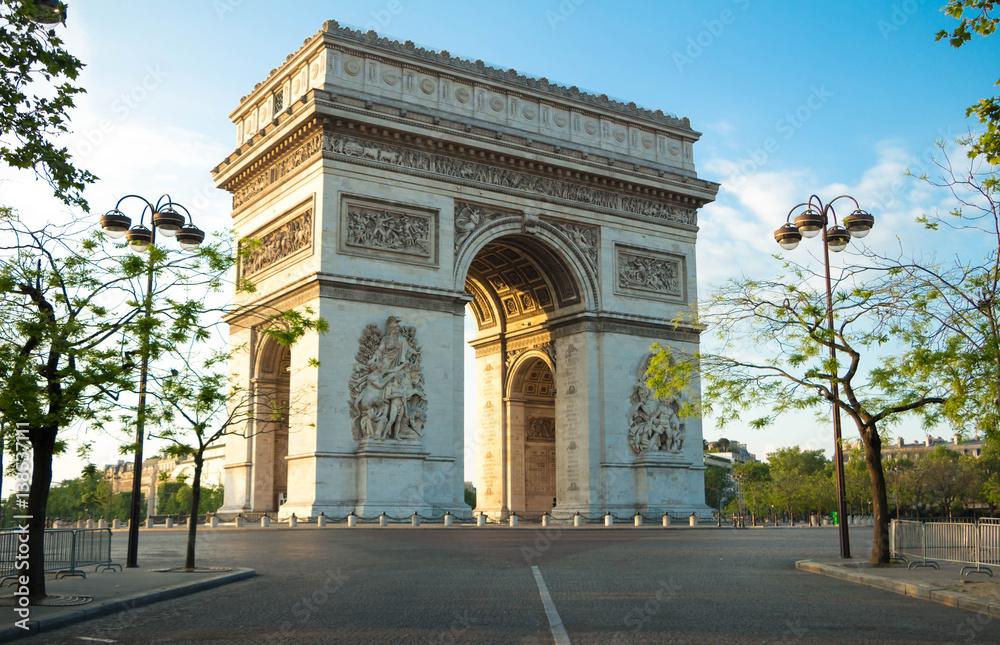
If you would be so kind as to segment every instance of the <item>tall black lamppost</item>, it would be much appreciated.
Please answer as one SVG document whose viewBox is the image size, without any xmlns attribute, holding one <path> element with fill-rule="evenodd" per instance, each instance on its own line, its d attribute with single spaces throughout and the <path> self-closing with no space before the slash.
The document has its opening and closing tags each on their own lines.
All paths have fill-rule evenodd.
<svg viewBox="0 0 1000 645">
<path fill-rule="evenodd" d="M 836 401 L 840 400 L 836 360 L 835 333 L 829 252 L 842 252 L 849 244 L 851 237 L 864 238 L 874 225 L 874 217 L 862 209 L 853 197 L 846 195 L 838 196 L 825 205 L 816 195 L 812 195 L 807 202 L 796 205 L 787 215 L 785 224 L 774 232 L 775 239 L 784 250 L 794 250 L 803 237 L 814 238 L 822 231 L 823 239 L 828 331 L 830 338 L 832 417 L 835 440 L 835 469 L 839 520 L 840 554 L 842 558 L 850 558 L 850 550 L 846 511 L 845 484 L 840 416 Z M 843 218 L 843 225 L 838 224 L 833 204 L 842 199 L 851 200 L 855 208 L 851 214 Z M 792 214 L 801 209 L 801 213 L 792 220 Z"/>
<path fill-rule="evenodd" d="M 141 253 L 148 251 L 155 243 L 156 231 L 167 237 L 175 237 L 182 249 L 192 250 L 198 247 L 205 237 L 205 233 L 193 225 L 189 211 L 179 204 L 173 202 L 168 195 L 164 195 L 154 204 L 139 195 L 127 195 L 119 200 L 114 208 L 101 218 L 101 225 L 105 233 L 112 239 L 126 238 L 129 250 Z M 142 336 L 139 395 L 136 424 L 137 429 L 136 446 L 129 525 L 127 558 L 126 567 L 137 568 L 137 557 L 142 471 L 146 391 L 149 354 L 149 325 L 145 324 Z M 147 272 L 147 286 L 143 305 L 146 321 L 152 316 L 152 302 L 155 262 L 150 255 Z M 137 199 L 144 204 L 137 225 L 131 226 L 131 219 L 120 210 L 121 204 L 128 199 Z M 150 216 L 151 228 L 142 225 L 147 212 Z M 179 213 L 178 209 L 186 214 L 186 218 Z"/>
</svg>

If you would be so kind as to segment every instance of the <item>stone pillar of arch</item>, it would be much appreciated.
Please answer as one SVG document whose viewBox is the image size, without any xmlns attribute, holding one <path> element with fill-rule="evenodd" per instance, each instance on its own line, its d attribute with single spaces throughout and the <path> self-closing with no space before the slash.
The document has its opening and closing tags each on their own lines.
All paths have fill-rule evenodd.
<svg viewBox="0 0 1000 645">
<path fill-rule="evenodd" d="M 239 271 L 256 289 L 237 296 L 241 313 L 231 318 L 233 344 L 251 348 L 231 366 L 246 388 L 260 380 L 255 312 L 294 309 L 326 319 L 330 333 L 305 337 L 290 353 L 286 500 L 279 513 L 299 516 L 469 513 L 463 497 L 466 405 L 475 406 L 473 430 L 478 511 L 497 516 L 539 510 L 554 485 L 555 512 L 709 512 L 704 503 L 700 421 L 674 422 L 672 401 L 656 401 L 644 387 L 643 368 L 653 342 L 684 351 L 697 350 L 698 330 L 669 323 L 696 300 L 697 209 L 714 199 L 719 185 L 697 177 L 692 152 L 699 135 L 686 120 L 527 77 L 340 27 L 332 20 L 250 92 L 231 115 L 237 129 L 236 149 L 212 171 L 217 185 L 233 194 L 233 222 L 242 246 L 256 240 Z M 266 510 L 267 448 L 253 439 L 233 438 L 227 445 L 226 509 Z M 476 397 L 467 401 L 463 388 L 464 321 L 468 312 L 475 324 Z"/>
</svg>

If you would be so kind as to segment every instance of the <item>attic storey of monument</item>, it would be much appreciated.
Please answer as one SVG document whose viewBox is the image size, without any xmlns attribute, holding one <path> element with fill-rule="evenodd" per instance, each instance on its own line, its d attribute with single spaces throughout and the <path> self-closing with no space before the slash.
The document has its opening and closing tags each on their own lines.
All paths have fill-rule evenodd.
<svg viewBox="0 0 1000 645">
<path fill-rule="evenodd" d="M 241 101 L 231 117 L 237 128 L 237 149 L 213 170 L 217 184 L 232 193 L 234 225 L 241 240 L 261 240 L 240 271 L 258 287 L 248 298 L 283 309 L 311 305 L 330 325 L 331 333 L 299 342 L 289 356 L 291 391 L 316 393 L 310 406 L 290 412 L 285 455 L 279 445 L 264 465 L 253 442 L 234 438 L 227 446 L 226 511 L 268 510 L 252 491 L 276 491 L 274 459 L 287 463 L 285 515 L 412 514 L 470 513 L 464 502 L 464 405 L 476 406 L 477 510 L 495 516 L 540 512 L 705 513 L 700 420 L 673 423 L 674 402 L 653 400 L 640 385 L 650 346 L 655 342 L 695 351 L 699 332 L 668 322 L 696 298 L 697 209 L 713 200 L 719 185 L 696 177 L 692 146 L 699 136 L 685 119 L 614 102 L 508 71 L 327 24 Z M 476 398 L 466 399 L 463 390 L 463 321 L 467 308 L 475 320 Z M 260 378 L 256 332 L 233 326 L 233 342 L 251 346 L 251 357 L 232 366 L 249 384 Z M 297 364 L 318 357 L 316 382 L 296 383 Z"/>
</svg>

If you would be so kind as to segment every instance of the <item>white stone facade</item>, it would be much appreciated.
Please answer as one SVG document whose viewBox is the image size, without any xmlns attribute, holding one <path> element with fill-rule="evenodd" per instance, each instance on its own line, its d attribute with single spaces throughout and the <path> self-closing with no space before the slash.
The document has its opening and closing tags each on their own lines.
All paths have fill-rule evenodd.
<svg viewBox="0 0 1000 645">
<path fill-rule="evenodd" d="M 238 129 L 238 149 L 213 171 L 217 184 L 233 194 L 233 223 L 241 240 L 256 238 L 261 244 L 241 266 L 241 275 L 257 285 L 241 302 L 274 309 L 307 308 L 330 323 L 330 332 L 282 350 L 261 334 L 259 317 L 245 315 L 232 318 L 232 341 L 249 349 L 232 367 L 261 398 L 282 401 L 288 419 L 264 422 L 226 444 L 226 510 L 276 510 L 278 496 L 286 494 L 282 515 L 470 512 L 463 500 L 463 409 L 463 321 L 468 309 L 476 320 L 478 511 L 501 517 L 512 512 L 584 512 L 705 513 L 700 422 L 676 420 L 668 403 L 650 399 L 638 374 L 653 342 L 695 350 L 698 332 L 668 323 L 696 298 L 697 209 L 714 199 L 719 185 L 696 177 L 692 151 L 698 137 L 687 121 L 532 79 L 328 24 L 250 93 L 231 116 Z"/>
</svg>

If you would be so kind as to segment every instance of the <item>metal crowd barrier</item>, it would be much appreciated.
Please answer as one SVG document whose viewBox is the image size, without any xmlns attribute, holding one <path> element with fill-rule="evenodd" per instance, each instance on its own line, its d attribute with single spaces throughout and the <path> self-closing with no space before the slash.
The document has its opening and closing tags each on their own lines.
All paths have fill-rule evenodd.
<svg viewBox="0 0 1000 645">
<path fill-rule="evenodd" d="M 44 572 L 56 571 L 56 578 L 73 576 L 86 577 L 85 573 L 78 567 L 95 566 L 95 571 L 121 570 L 121 565 L 111 562 L 111 529 L 45 529 L 43 542 L 44 560 Z M 15 530 L 0 531 L 0 586 L 17 577 L 16 558 L 21 543 L 19 537 L 23 533 Z"/>
<path fill-rule="evenodd" d="M 929 567 L 939 569 L 939 562 L 948 562 L 966 565 L 960 573 L 965 577 L 972 573 L 983 573 L 992 577 L 993 573 L 989 565 L 1000 565 L 1000 519 L 986 518 L 973 522 L 892 520 L 890 538 L 893 557 L 907 561 L 908 568 Z"/>
</svg>

